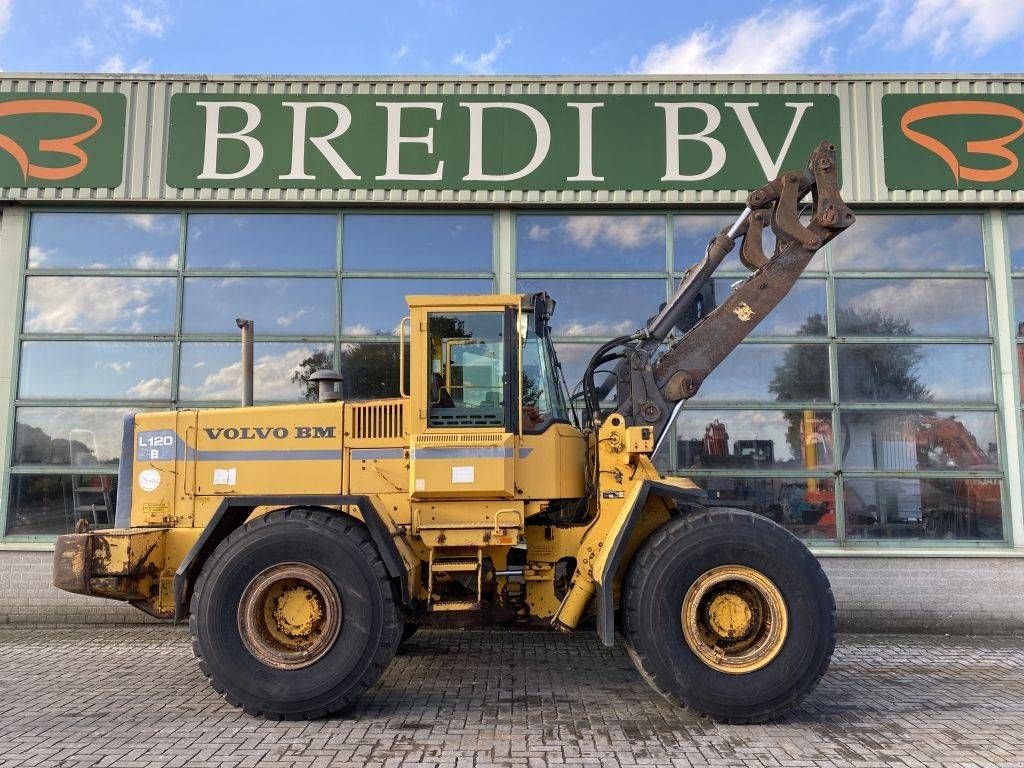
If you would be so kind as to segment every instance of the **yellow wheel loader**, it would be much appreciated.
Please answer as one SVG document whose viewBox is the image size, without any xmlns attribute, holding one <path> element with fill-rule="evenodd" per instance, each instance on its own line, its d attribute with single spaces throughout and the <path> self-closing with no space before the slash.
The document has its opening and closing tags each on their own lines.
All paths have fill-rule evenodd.
<svg viewBox="0 0 1024 768">
<path fill-rule="evenodd" d="M 838 193 L 835 148 L 823 141 L 802 171 L 788 172 L 750 194 L 742 216 L 710 241 L 702 260 L 686 272 L 672 298 L 639 331 L 603 343 L 588 365 L 577 397 L 569 396 L 551 341 L 549 323 L 556 304 L 548 295 L 411 296 L 400 330 L 401 397 L 344 402 L 335 372 L 314 373 L 320 403 L 251 407 L 251 372 L 242 407 L 129 415 L 125 422 L 114 529 L 90 531 L 87 524 L 55 544 L 54 584 L 70 592 L 122 600 L 162 620 L 188 621 L 200 669 L 228 701 L 255 715 L 287 719 L 314 718 L 342 710 L 379 678 L 401 643 L 419 625 L 496 623 L 569 629 L 593 626 L 608 647 L 619 632 L 642 677 L 670 700 L 725 722 L 759 722 L 789 711 L 825 673 L 834 644 L 836 604 L 819 563 L 794 536 L 767 519 L 741 510 L 705 507 L 702 491 L 689 479 L 662 476 L 652 461 L 680 409 L 714 369 L 787 294 L 816 251 L 855 220 Z M 704 313 L 700 290 L 741 237 L 740 259 L 753 273 L 716 307 Z M 243 360 L 251 371 L 252 324 L 242 322 Z M 776 233 L 775 251 L 765 255 L 760 236 L 767 225 Z M 801 219 L 799 205 L 810 194 L 809 215 Z"/>
</svg>

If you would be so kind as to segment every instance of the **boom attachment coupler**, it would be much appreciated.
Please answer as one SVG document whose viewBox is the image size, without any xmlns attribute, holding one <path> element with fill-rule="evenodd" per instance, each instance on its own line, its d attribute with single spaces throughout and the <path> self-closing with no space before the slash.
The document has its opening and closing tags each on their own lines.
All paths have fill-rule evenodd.
<svg viewBox="0 0 1024 768">
<path fill-rule="evenodd" d="M 652 426 L 660 438 L 682 403 L 695 395 L 705 379 L 788 293 L 817 250 L 855 222 L 855 217 L 840 196 L 834 144 L 824 141 L 812 152 L 804 171 L 788 171 L 748 195 L 747 206 L 734 223 L 710 240 L 703 259 L 685 273 L 671 300 L 639 332 L 605 343 L 593 357 L 583 380 L 587 414 L 591 424 L 601 420 L 600 400 L 616 387 L 618 411 L 630 425 Z M 740 260 L 754 273 L 734 288 L 729 296 L 688 329 L 681 323 L 724 258 L 731 252 L 741 237 Z M 594 374 L 600 366 L 616 360 L 615 376 L 600 387 L 594 383 Z M 771 257 L 765 254 L 762 243 L 763 231 L 770 226 L 777 240 Z M 660 357 L 656 356 L 674 327 L 685 334 Z M 810 193 L 810 218 L 805 226 L 800 217 L 800 203 Z"/>
</svg>

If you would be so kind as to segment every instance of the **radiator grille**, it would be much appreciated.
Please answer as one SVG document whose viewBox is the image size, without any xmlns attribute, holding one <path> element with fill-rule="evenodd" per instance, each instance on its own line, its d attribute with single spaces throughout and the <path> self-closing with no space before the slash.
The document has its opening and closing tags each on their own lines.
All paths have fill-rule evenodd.
<svg viewBox="0 0 1024 768">
<path fill-rule="evenodd" d="M 470 434 L 422 434 L 415 437 L 416 446 L 438 444 L 447 446 L 458 445 L 500 445 L 507 435 L 502 432 L 481 432 Z"/>
<path fill-rule="evenodd" d="M 352 437 L 358 439 L 377 439 L 400 438 L 404 437 L 404 409 L 402 400 L 393 402 L 365 404 L 355 404 L 351 405 L 352 431 Z"/>
</svg>

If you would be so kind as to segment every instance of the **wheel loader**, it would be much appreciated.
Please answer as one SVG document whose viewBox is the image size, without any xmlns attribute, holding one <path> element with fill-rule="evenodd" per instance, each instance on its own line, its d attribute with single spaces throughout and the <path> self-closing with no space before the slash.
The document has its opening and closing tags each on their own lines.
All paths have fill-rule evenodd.
<svg viewBox="0 0 1024 768">
<path fill-rule="evenodd" d="M 412 296 L 399 331 L 402 392 L 389 399 L 343 400 L 334 371 L 313 374 L 320 402 L 252 407 L 250 323 L 240 322 L 248 367 L 242 407 L 130 414 L 125 420 L 114 529 L 90 531 L 87 522 L 55 543 L 54 585 L 70 592 L 125 601 L 153 616 L 189 625 L 200 670 L 229 702 L 254 715 L 277 719 L 315 718 L 343 710 L 380 677 L 403 641 L 417 626 L 476 623 L 595 630 L 607 647 L 620 637 L 643 678 L 670 700 L 721 721 L 752 724 L 778 716 L 795 706 L 825 673 L 833 649 L 836 621 L 833 594 L 817 561 L 796 537 L 769 520 L 742 510 L 705 507 L 701 490 L 689 479 L 663 475 L 652 462 L 679 411 L 714 369 L 785 296 L 817 250 L 855 221 L 839 194 L 834 145 L 820 143 L 803 170 L 787 172 L 748 195 L 744 212 L 709 243 L 703 258 L 686 272 L 673 296 L 641 329 L 600 345 L 575 393 L 568 392 L 550 335 L 555 302 L 548 294 Z M 710 312 L 700 306 L 701 289 L 739 240 L 741 262 L 753 272 Z M 761 246 L 764 227 L 772 227 L 777 242 L 770 255 Z"/>
</svg>

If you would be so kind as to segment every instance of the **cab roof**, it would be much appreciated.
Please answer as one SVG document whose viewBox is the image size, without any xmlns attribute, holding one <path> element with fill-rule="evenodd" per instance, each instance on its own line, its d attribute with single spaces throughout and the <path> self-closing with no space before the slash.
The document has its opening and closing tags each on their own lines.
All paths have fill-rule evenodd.
<svg viewBox="0 0 1024 768">
<path fill-rule="evenodd" d="M 409 295 L 405 297 L 409 307 L 458 307 L 509 306 L 520 307 L 525 294 L 458 294 L 456 295 Z"/>
</svg>

